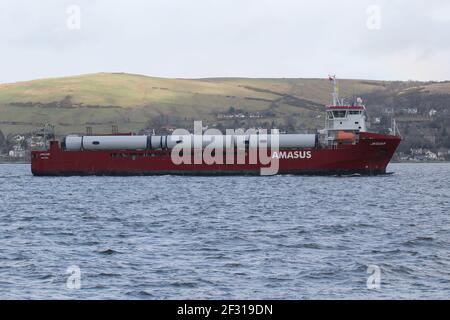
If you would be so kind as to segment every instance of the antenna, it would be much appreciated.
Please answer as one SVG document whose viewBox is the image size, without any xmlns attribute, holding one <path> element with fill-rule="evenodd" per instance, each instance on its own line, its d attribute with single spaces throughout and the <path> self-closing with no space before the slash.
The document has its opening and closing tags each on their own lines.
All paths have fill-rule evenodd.
<svg viewBox="0 0 450 320">
<path fill-rule="evenodd" d="M 339 98 L 339 92 L 338 83 L 336 77 L 336 75 L 331 76 L 330 74 L 329 76 L 329 80 L 333 82 L 333 88 L 332 99 L 332 103 L 334 106 L 338 106 L 341 105 L 341 102 Z"/>
</svg>

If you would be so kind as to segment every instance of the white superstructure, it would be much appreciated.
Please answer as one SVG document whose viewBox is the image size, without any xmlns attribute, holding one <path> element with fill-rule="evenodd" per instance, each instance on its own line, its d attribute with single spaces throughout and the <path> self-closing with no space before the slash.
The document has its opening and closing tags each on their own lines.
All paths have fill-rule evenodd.
<svg viewBox="0 0 450 320">
<path fill-rule="evenodd" d="M 345 105 L 344 100 L 339 98 L 337 81 L 335 75 L 329 79 L 333 82 L 334 90 L 332 96 L 333 104 L 326 107 L 327 114 L 325 128 L 328 131 L 348 131 L 365 132 L 367 131 L 366 122 L 366 110 L 361 98 L 358 98 L 356 102 L 352 105 Z"/>
</svg>

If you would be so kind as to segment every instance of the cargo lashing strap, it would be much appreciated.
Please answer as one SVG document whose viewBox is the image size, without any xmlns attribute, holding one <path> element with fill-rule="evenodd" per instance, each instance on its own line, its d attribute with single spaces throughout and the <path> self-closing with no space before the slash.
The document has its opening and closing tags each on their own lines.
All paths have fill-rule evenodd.
<svg viewBox="0 0 450 320">
<path fill-rule="evenodd" d="M 155 146 L 153 146 L 152 141 L 152 135 L 148 135 L 150 136 L 147 136 L 147 148 L 148 150 L 152 150 L 153 148 L 157 149 L 158 148 L 164 149 L 168 149 L 168 136 L 160 136 L 160 138 L 159 145 Z"/>
<path fill-rule="evenodd" d="M 150 136 L 147 136 L 147 149 L 150 150 L 152 149 L 152 135 L 148 135 Z"/>
</svg>

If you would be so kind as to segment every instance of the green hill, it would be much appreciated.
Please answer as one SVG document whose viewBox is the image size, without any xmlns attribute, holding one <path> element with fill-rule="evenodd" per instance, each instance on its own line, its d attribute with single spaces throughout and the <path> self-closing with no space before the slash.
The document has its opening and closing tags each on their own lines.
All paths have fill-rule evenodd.
<svg viewBox="0 0 450 320">
<path fill-rule="evenodd" d="M 129 74 L 107 73 L 99 73 L 79 76 L 38 80 L 0 85 L 0 129 L 5 133 L 29 131 L 44 123 L 53 123 L 59 133 L 83 132 L 86 126 L 92 126 L 94 131 L 109 130 L 112 124 L 117 124 L 121 130 L 138 130 L 144 127 L 148 120 L 158 115 L 177 116 L 187 120 L 215 120 L 218 113 L 224 113 L 231 108 L 248 112 L 271 112 L 275 119 L 282 119 L 293 114 L 303 115 L 305 124 L 314 125 L 308 119 L 313 113 L 313 119 L 323 111 L 323 105 L 329 102 L 331 86 L 327 79 L 258 79 L 236 78 L 188 79 L 168 79 Z M 383 89 L 387 82 L 372 81 L 342 80 L 340 83 L 342 96 L 360 95 Z"/>
</svg>

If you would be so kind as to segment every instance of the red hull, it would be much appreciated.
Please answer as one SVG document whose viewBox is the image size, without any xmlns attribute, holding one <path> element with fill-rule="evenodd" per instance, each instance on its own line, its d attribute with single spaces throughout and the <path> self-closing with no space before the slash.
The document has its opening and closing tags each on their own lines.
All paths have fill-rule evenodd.
<svg viewBox="0 0 450 320">
<path fill-rule="evenodd" d="M 34 175 L 51 175 L 55 176 L 64 175 L 157 175 L 166 174 L 189 175 L 259 175 L 261 167 L 269 167 L 259 164 L 187 164 L 177 165 L 172 162 L 169 150 L 141 151 L 66 151 L 61 149 L 58 141 L 52 141 L 49 151 L 33 151 L 31 168 Z M 361 133 L 359 143 L 352 145 L 339 145 L 332 148 L 320 148 L 296 150 L 280 150 L 288 152 L 300 151 L 304 154 L 309 151 L 311 156 L 295 159 L 279 159 L 279 174 L 349 174 L 356 173 L 372 175 L 386 173 L 386 168 L 401 140 L 398 136 L 383 135 L 371 133 Z"/>
</svg>

